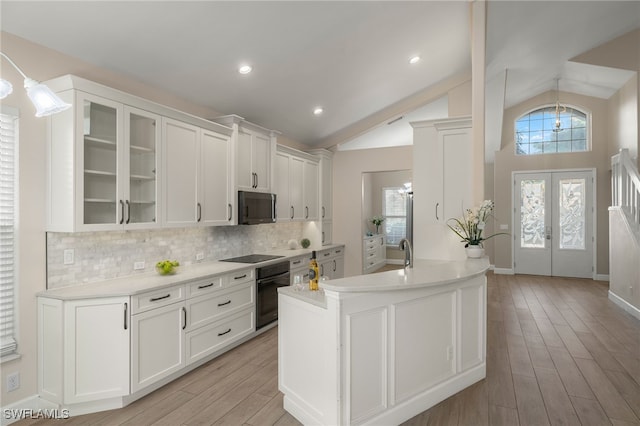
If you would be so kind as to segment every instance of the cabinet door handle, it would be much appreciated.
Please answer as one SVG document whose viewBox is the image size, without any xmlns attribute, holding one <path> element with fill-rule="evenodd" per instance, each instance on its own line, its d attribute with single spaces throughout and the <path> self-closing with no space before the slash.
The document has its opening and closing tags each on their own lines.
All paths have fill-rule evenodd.
<svg viewBox="0 0 640 426">
<path fill-rule="evenodd" d="M 325 241 L 325 233 L 326 232 L 322 231 L 322 243 L 326 242 Z"/>
<path fill-rule="evenodd" d="M 336 272 L 337 268 L 337 263 L 335 259 L 333 261 L 334 266 L 333 268 L 333 272 Z"/>
<path fill-rule="evenodd" d="M 124 222 L 124 215 L 125 215 L 124 211 L 125 205 L 124 207 L 124 202 L 121 200 L 119 200 L 119 201 L 121 208 L 121 215 L 120 219 L 119 224 L 123 224 Z"/>
<path fill-rule="evenodd" d="M 305 206 L 305 219 L 308 219 L 309 215 L 309 210 L 308 206 Z"/>
<path fill-rule="evenodd" d="M 435 210 L 436 221 L 437 220 L 439 220 L 438 213 L 438 211 L 439 203 L 436 203 Z"/>
<path fill-rule="evenodd" d="M 186 328 L 187 324 L 187 312 L 185 307 L 182 307 L 183 317 L 183 324 L 182 329 L 184 330 Z"/>
<path fill-rule="evenodd" d="M 170 294 L 166 294 L 166 295 L 150 299 L 150 302 L 153 302 L 169 298 L 170 296 Z"/>
<path fill-rule="evenodd" d="M 325 218 L 325 208 L 326 207 L 322 206 L 322 218 Z"/>
<path fill-rule="evenodd" d="M 291 217 L 289 218 L 293 219 L 294 217 L 294 206 L 291 206 L 290 209 L 291 213 Z"/>
<path fill-rule="evenodd" d="M 231 221 L 232 219 L 232 214 L 233 208 L 232 210 L 232 206 L 229 202 L 228 207 L 228 213 L 229 211 L 228 221 Z"/>
<path fill-rule="evenodd" d="M 297 265 L 301 263 L 301 260 L 296 260 L 298 261 L 293 261 L 292 263 L 293 265 Z"/>
<path fill-rule="evenodd" d="M 197 222 L 200 222 L 201 220 L 201 203 L 197 203 Z"/>
<path fill-rule="evenodd" d="M 247 274 L 245 274 L 240 276 L 234 277 L 234 280 L 243 279 L 241 278 L 246 278 L 247 276 Z"/>
<path fill-rule="evenodd" d="M 124 305 L 124 330 L 127 330 L 128 328 L 128 303 L 125 302 Z"/>
<path fill-rule="evenodd" d="M 258 174 L 256 172 L 255 174 L 255 188 L 258 188 L 259 184 Z"/>
<path fill-rule="evenodd" d="M 320 275 L 323 276 L 324 274 L 324 266 L 322 263 L 320 266 Z"/>
<path fill-rule="evenodd" d="M 218 333 L 218 336 L 222 336 L 227 334 L 231 332 L 231 328 L 230 327 L 227 331 L 220 333 Z"/>
<path fill-rule="evenodd" d="M 323 256 L 325 256 L 325 257 L 330 255 L 332 253 L 328 252 L 326 253 L 324 253 Z"/>
<path fill-rule="evenodd" d="M 208 283 L 210 284 L 202 285 L 201 285 L 196 288 L 201 289 L 208 288 L 213 286 L 215 284 L 213 283 Z"/>
<path fill-rule="evenodd" d="M 128 224 L 130 223 L 131 215 L 131 204 L 129 200 L 126 200 L 127 211 L 127 215 L 126 224 Z"/>
<path fill-rule="evenodd" d="M 342 250 L 336 250 L 335 253 L 337 254 L 341 253 Z"/>
<path fill-rule="evenodd" d="M 231 304 L 231 300 L 229 300 L 223 303 L 219 303 L 217 306 L 219 307 Z"/>
</svg>

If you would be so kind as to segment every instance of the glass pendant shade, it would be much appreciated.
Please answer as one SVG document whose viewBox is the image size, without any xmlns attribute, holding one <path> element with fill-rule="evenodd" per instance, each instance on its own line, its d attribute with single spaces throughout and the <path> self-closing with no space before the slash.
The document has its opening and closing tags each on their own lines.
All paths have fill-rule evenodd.
<svg viewBox="0 0 640 426">
<path fill-rule="evenodd" d="M 45 85 L 26 77 L 24 85 L 28 95 L 36 109 L 35 117 L 41 117 L 51 115 L 65 110 L 71 107 L 71 105 L 63 101 Z"/>
<path fill-rule="evenodd" d="M 9 81 L 2 79 L 0 79 L 0 99 L 3 99 L 13 92 L 13 87 Z"/>
</svg>

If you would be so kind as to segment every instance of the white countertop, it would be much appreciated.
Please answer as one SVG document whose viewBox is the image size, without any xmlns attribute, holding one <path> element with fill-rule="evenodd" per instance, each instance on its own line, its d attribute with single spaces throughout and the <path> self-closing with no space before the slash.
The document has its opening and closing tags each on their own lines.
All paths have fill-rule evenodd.
<svg viewBox="0 0 640 426">
<path fill-rule="evenodd" d="M 104 281 L 75 285 L 39 292 L 37 296 L 49 297 L 64 300 L 126 296 L 130 296 L 167 287 L 186 283 L 215 276 L 251 269 L 288 260 L 297 257 L 311 254 L 312 249 L 300 249 L 292 250 L 282 249 L 259 254 L 279 255 L 284 257 L 268 261 L 250 264 L 243 263 L 216 261 L 193 264 L 179 267 L 176 274 L 162 276 L 154 271 Z M 317 251 L 334 249 L 345 246 L 341 244 L 332 244 L 323 247 Z"/>
<path fill-rule="evenodd" d="M 326 307 L 325 292 L 352 293 L 377 292 L 395 291 L 440 286 L 485 274 L 489 267 L 489 259 L 485 257 L 478 259 L 468 259 L 461 261 L 427 260 L 415 259 L 413 268 L 402 269 L 332 280 L 321 280 L 319 283 L 320 291 L 312 291 L 292 287 L 282 287 L 278 289 L 279 293 L 289 296 L 320 307 Z"/>
</svg>

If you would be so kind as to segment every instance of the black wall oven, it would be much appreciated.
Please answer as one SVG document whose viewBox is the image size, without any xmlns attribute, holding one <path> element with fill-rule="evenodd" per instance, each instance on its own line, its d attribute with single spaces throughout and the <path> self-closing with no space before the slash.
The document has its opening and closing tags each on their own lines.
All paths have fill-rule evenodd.
<svg viewBox="0 0 640 426">
<path fill-rule="evenodd" d="M 277 288 L 290 285 L 289 261 L 274 264 L 262 267 L 256 269 L 256 330 L 277 320 L 278 316 L 278 295 Z"/>
</svg>

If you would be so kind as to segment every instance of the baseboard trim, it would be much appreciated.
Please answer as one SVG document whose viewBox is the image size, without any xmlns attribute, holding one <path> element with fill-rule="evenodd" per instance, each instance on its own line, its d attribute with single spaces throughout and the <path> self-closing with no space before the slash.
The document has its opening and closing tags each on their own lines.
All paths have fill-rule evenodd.
<svg viewBox="0 0 640 426">
<path fill-rule="evenodd" d="M 9 425 L 23 419 L 64 419 L 69 417 L 69 411 L 61 410 L 58 405 L 45 400 L 39 397 L 39 395 L 34 395 L 2 407 L 2 417 L 0 420 L 0 425 L 4 426 Z"/>
<path fill-rule="evenodd" d="M 608 297 L 611 301 L 624 310 L 639 320 L 640 320 L 640 309 L 637 308 L 611 291 L 609 289 L 608 293 Z"/>
<path fill-rule="evenodd" d="M 386 259 L 386 264 L 401 265 L 405 264 L 404 263 L 404 259 Z"/>
<path fill-rule="evenodd" d="M 594 276 L 594 280 L 602 281 L 606 281 L 608 282 L 610 281 L 609 274 L 595 274 Z"/>
<path fill-rule="evenodd" d="M 499 275 L 514 275 L 514 270 L 511 268 L 495 268 L 494 266 L 493 273 Z"/>
</svg>

